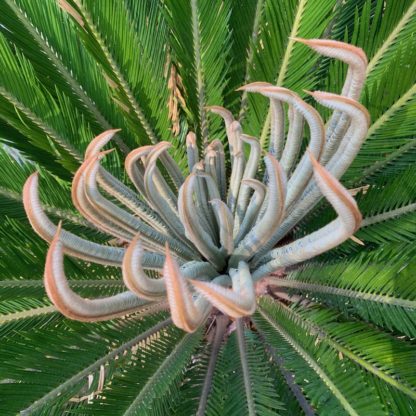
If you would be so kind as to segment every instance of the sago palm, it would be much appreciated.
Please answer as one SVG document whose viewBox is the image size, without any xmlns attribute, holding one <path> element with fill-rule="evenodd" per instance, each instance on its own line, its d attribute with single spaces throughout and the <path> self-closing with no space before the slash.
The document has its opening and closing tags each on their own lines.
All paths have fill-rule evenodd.
<svg viewBox="0 0 416 416">
<path fill-rule="evenodd" d="M 3 0 L 0 18 L 0 237 L 0 413 L 4 415 L 368 415 L 412 415 L 416 413 L 416 264 L 415 260 L 416 212 L 415 124 L 416 110 L 416 3 L 412 0 L 178 0 Z"/>
</svg>

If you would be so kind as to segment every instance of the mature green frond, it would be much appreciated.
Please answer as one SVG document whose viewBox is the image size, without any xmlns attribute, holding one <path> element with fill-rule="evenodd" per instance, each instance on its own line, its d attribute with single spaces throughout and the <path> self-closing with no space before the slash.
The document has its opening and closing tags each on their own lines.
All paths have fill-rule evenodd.
<svg viewBox="0 0 416 416">
<path fill-rule="evenodd" d="M 302 89 L 312 90 L 317 83 L 317 79 L 312 74 L 318 58 L 312 51 L 303 45 L 297 44 L 292 38 L 296 37 L 313 38 L 318 38 L 323 35 L 331 18 L 331 14 L 337 2 L 333 0 L 320 1 L 310 0 L 291 1 L 289 0 L 280 2 L 266 1 L 264 14 L 260 24 L 259 46 L 254 56 L 252 68 L 250 68 L 250 79 L 268 82 L 287 87 L 303 95 Z M 268 114 L 268 101 L 256 94 L 249 94 L 249 101 L 248 112 L 244 125 L 248 133 L 261 138 L 262 145 L 266 142 L 270 120 Z"/>
<path fill-rule="evenodd" d="M 400 415 L 411 415 L 415 412 L 415 408 L 413 404 L 409 402 L 408 396 L 403 395 L 403 394 L 382 381 L 374 378 L 373 383 L 377 393 L 382 401 L 386 409 L 393 415 L 397 414 Z"/>
<path fill-rule="evenodd" d="M 411 206 L 416 200 L 416 185 L 412 179 L 416 174 L 416 166 L 410 166 L 409 168 L 392 178 L 388 175 L 380 175 L 376 183 L 372 186 L 364 193 L 360 193 L 357 198 L 361 211 L 365 214 L 364 226 L 375 223 L 376 221 L 376 216 L 385 214 L 387 220 L 389 212 Z"/>
<path fill-rule="evenodd" d="M 337 313 L 327 308 L 317 306 L 313 307 L 304 307 L 300 306 L 296 308 L 283 307 L 282 312 L 291 320 L 317 336 L 319 341 L 326 343 L 351 361 L 410 397 L 413 401 L 416 401 L 415 384 L 415 379 L 411 365 L 415 358 L 416 350 L 412 344 L 388 335 L 360 322 L 340 320 Z"/>
<path fill-rule="evenodd" d="M 416 198 L 415 163 L 416 75 L 416 4 L 414 0 L 224 0 L 216 3 L 208 0 L 4 0 L 0 16 L 0 409 L 1 415 L 170 415 L 302 415 L 411 416 L 416 414 L 416 284 L 415 280 Z M 294 38 L 343 41 L 361 47 L 370 60 L 360 104 L 339 94 L 348 75 L 357 70 L 364 79 L 365 59 L 359 49 L 340 43 L 310 41 L 355 57 L 349 67 L 339 60 L 321 56 Z M 326 164 L 323 124 L 310 106 L 283 88 L 266 87 L 261 81 L 289 88 L 309 102 L 304 89 L 311 90 L 323 119 L 328 121 L 333 109 L 352 117 L 349 133 L 343 134 L 340 122 L 328 142 L 340 132 L 342 146 L 332 161 Z M 267 148 L 271 117 L 268 97 L 274 97 L 274 126 L 272 155 L 263 156 L 261 150 Z M 311 135 L 314 175 L 294 151 L 305 150 Z M 124 317 L 96 323 L 72 322 L 56 311 L 88 321 L 107 318 L 114 309 Z M 225 106 L 227 124 L 206 106 Z M 254 81 L 257 94 L 235 89 Z M 320 196 L 316 183 L 329 201 L 312 208 Z M 121 132 L 107 132 L 88 147 L 93 137 L 105 130 L 118 128 Z M 37 237 L 30 224 L 51 244 L 44 272 L 48 243 Z M 122 171 L 121 153 L 130 153 L 125 162 L 128 178 Z M 150 301 L 133 314 L 129 305 L 143 305 L 142 296 Z M 285 146 L 284 133 L 294 139 L 296 146 Z M 367 107 L 372 121 L 366 141 L 367 112 Z M 275 102 L 283 101 L 283 121 Z M 40 206 L 35 195 L 38 176 Z M 102 151 L 115 145 L 121 152 Z M 172 318 L 160 311 L 170 307 Z M 302 133 L 304 117 L 310 126 Z"/>
<path fill-rule="evenodd" d="M 289 339 L 279 326 L 280 331 L 276 329 L 277 323 L 270 323 L 257 312 L 253 319 L 257 330 L 276 356 L 280 357 L 282 368 L 292 374 L 292 381 L 296 387 L 301 388 L 314 410 L 317 409 L 322 415 L 343 414 L 343 410 L 337 400 L 320 377 L 302 356 L 299 354 L 300 350 L 295 350 L 292 346 Z"/>
<path fill-rule="evenodd" d="M 370 59 L 367 70 L 368 76 L 367 85 L 369 86 L 376 81 L 378 76 L 384 72 L 396 58 L 397 51 L 402 49 L 402 46 L 406 43 L 410 44 L 414 35 L 416 20 L 415 21 L 416 6 L 412 0 L 404 0 L 383 2 L 379 0 L 373 6 L 369 0 L 364 7 L 367 9 L 356 21 L 356 29 L 352 35 L 352 39 L 353 43 L 358 44 L 365 50 Z M 369 12 L 371 7 L 375 7 L 373 13 Z"/>
<path fill-rule="evenodd" d="M 102 68 L 112 87 L 113 100 L 122 109 L 127 120 L 135 130 L 138 138 L 137 143 L 157 142 L 168 133 L 167 100 L 168 95 L 167 80 L 164 71 L 167 53 L 165 46 L 166 34 L 164 22 L 160 20 L 159 5 L 155 3 L 143 2 L 136 3 L 120 2 L 102 3 L 74 0 L 82 19 L 78 26 L 78 32 L 85 44 Z M 143 19 L 137 26 L 132 19 L 138 16 Z M 140 28 L 140 34 L 135 31 Z"/>
<path fill-rule="evenodd" d="M 48 0 L 41 3 L 22 0 L 7 0 L 0 21 L 3 26 L 8 29 L 3 32 L 30 60 L 43 84 L 48 86 L 49 90 L 53 92 L 56 85 L 70 97 L 74 105 L 84 112 L 87 119 L 96 134 L 112 128 L 125 128 L 125 124 L 110 96 L 110 88 L 99 68 L 95 64 L 92 58 L 82 46 L 76 30 L 66 13 L 60 9 L 57 0 Z M 116 137 L 115 141 L 123 151 L 127 150 L 126 145 L 120 137 Z M 127 130 L 122 133 L 130 145 L 134 143 L 132 136 Z M 33 48 L 32 44 L 37 44 L 42 53 L 37 48 Z"/>
<path fill-rule="evenodd" d="M 58 179 L 50 174 L 43 168 L 39 166 L 22 159 L 17 159 L 10 154 L 5 148 L 0 148 L 0 190 L 1 200 L 4 205 L 2 208 L 2 213 L 20 220 L 26 220 L 26 216 L 23 211 L 21 195 L 24 183 L 29 175 L 37 170 L 40 172 L 42 184 L 42 199 L 49 208 L 45 208 L 52 214 L 59 216 L 60 210 L 63 219 L 80 224 L 87 225 L 88 223 L 77 215 L 70 200 L 70 188 L 66 182 Z"/>
<path fill-rule="evenodd" d="M 170 400 L 171 404 L 169 411 L 169 415 L 176 416 L 181 416 L 187 414 L 197 414 L 207 371 L 209 358 L 209 348 L 211 347 L 202 340 L 197 350 L 193 353 L 191 362 L 184 368 L 184 372 L 179 386 L 173 393 Z"/>
<path fill-rule="evenodd" d="M 294 374 L 296 383 L 302 387 L 318 412 L 323 415 L 338 414 L 360 415 L 365 414 L 385 414 L 382 409 L 381 404 L 376 397 L 372 397 L 370 404 L 368 395 L 363 394 L 363 389 L 368 392 L 369 386 L 365 379 L 365 375 L 349 363 L 340 361 L 336 353 L 325 344 L 316 342 L 316 334 L 305 334 L 297 325 L 286 320 L 284 315 L 280 313 L 280 307 L 277 303 L 272 311 L 260 309 L 260 313 L 255 317 L 254 321 L 267 341 L 283 358 L 285 367 Z M 354 377 L 354 384 L 349 382 L 349 377 Z"/>
<path fill-rule="evenodd" d="M 56 308 L 50 302 L 46 295 L 43 281 L 37 280 L 27 280 L 18 279 L 14 280 L 0 280 L 1 293 L 0 300 L 0 329 L 4 336 L 5 324 L 13 323 L 9 326 L 24 324 L 23 321 L 42 315 L 56 313 Z M 68 285 L 76 292 L 83 296 L 110 296 L 123 291 L 125 286 L 118 280 L 70 280 Z"/>
<path fill-rule="evenodd" d="M 264 344 L 266 352 L 274 364 L 271 368 L 275 380 L 277 380 L 278 393 L 285 409 L 286 410 L 281 413 L 290 415 L 295 414 L 301 414 L 307 416 L 312 416 L 316 414 L 312 405 L 308 400 L 299 385 L 295 383 L 293 374 L 285 368 L 285 363 L 283 357 L 277 354 L 275 349 L 265 340 L 264 335 L 258 328 L 256 328 L 257 334 L 259 338 Z"/>
<path fill-rule="evenodd" d="M 264 0 L 260 0 L 242 3 L 236 0 L 232 4 L 229 27 L 232 32 L 232 64 L 230 70 L 230 81 L 228 87 L 230 90 L 226 96 L 226 107 L 241 118 L 246 110 L 247 102 L 247 91 L 242 94 L 233 91 L 237 88 L 250 82 L 250 71 L 252 66 L 255 52 L 258 47 L 258 40 L 260 29 L 260 24 L 263 16 L 265 3 Z"/>
<path fill-rule="evenodd" d="M 412 1 L 386 2 L 379 1 L 369 30 L 370 12 L 357 19 L 352 41 L 363 47 L 370 56 L 365 89 L 364 101 L 372 116 L 373 124 L 369 130 L 368 137 L 355 161 L 346 175 L 346 180 L 362 183 L 380 170 L 394 163 L 399 168 L 395 163 L 414 150 L 414 127 L 411 122 L 415 112 L 416 79 L 413 68 L 416 63 L 414 44 L 416 28 L 416 6 Z M 396 85 L 394 89 L 387 87 L 392 84 Z M 368 36 L 368 30 L 374 35 Z M 366 8 L 370 7 L 369 1 Z"/>
<path fill-rule="evenodd" d="M 28 224 L 27 217 L 24 211 L 22 201 L 22 192 L 23 186 L 29 175 L 36 171 L 39 172 L 42 185 L 40 193 L 45 211 L 52 217 L 62 221 L 74 230 L 78 230 L 81 234 L 88 234 L 93 237 L 100 238 L 100 234 L 95 226 L 80 216 L 74 208 L 71 198 L 71 191 L 68 183 L 52 175 L 40 165 L 36 165 L 22 158 L 17 158 L 11 154 L 4 148 L 0 148 L 0 207 L 3 217 L 1 223 L 7 218 L 15 220 L 15 226 L 25 227 Z M 21 221 L 20 225 L 16 221 Z"/>
<path fill-rule="evenodd" d="M 353 43 L 363 48 L 370 59 L 367 74 L 367 78 L 363 94 L 363 101 L 370 112 L 373 124 L 368 133 L 368 137 L 356 159 L 343 178 L 352 185 L 370 183 L 380 172 L 395 172 L 405 169 L 414 159 L 414 131 L 411 121 L 414 110 L 415 80 L 413 68 L 415 64 L 414 42 L 415 24 L 415 8 L 413 0 L 387 1 L 369 1 L 358 0 L 345 2 L 339 9 L 339 17 L 335 21 L 332 32 L 332 38 Z M 342 86 L 345 76 L 345 66 L 336 61 L 323 59 L 320 66 L 321 84 L 320 88 L 337 92 Z"/>
<path fill-rule="evenodd" d="M 45 256 L 46 244 L 39 240 L 28 223 L 23 207 L 21 194 L 24 182 L 33 171 L 38 170 L 41 176 L 42 185 L 41 196 L 46 212 L 57 222 L 61 219 L 69 229 L 79 234 L 101 241 L 107 241 L 105 237 L 91 224 L 82 218 L 73 210 L 73 206 L 70 200 L 70 189 L 67 183 L 56 178 L 42 168 L 22 159 L 17 159 L 11 155 L 3 148 L 0 152 L 0 208 L 2 215 L 0 222 L 0 263 L 1 279 L 17 279 L 23 277 L 29 279 L 39 279 L 43 274 L 43 265 L 38 261 Z M 90 278 L 96 276 L 103 278 L 114 275 L 114 270 L 108 269 L 95 265 L 89 268 Z M 69 273 L 80 271 L 79 267 L 73 260 L 69 260 Z M 19 261 L 14 260 L 18 257 Z"/>
<path fill-rule="evenodd" d="M 82 414 L 93 414 L 126 415 L 146 415 L 169 414 L 170 403 L 169 398 L 170 391 L 178 388 L 183 369 L 191 359 L 191 355 L 200 340 L 200 332 L 185 335 L 178 329 L 170 328 L 161 333 L 159 337 L 153 337 L 138 345 L 137 352 L 132 355 L 129 361 L 104 388 L 101 394 L 93 401 L 92 405 L 85 404 L 82 408 Z"/>
<path fill-rule="evenodd" d="M 59 336 L 54 329 L 21 332 L 19 337 L 1 342 L 1 372 L 2 376 L 0 408 L 2 412 L 23 411 L 22 414 L 31 414 L 42 409 L 50 409 L 56 412 L 70 398 L 92 393 L 97 389 L 99 372 L 103 370 L 105 379 L 110 378 L 116 369 L 129 361 L 140 343 L 154 334 L 158 334 L 169 322 L 160 320 L 161 315 L 138 319 L 132 318 L 96 325 L 67 322 L 65 328 Z M 88 386 L 88 379 L 90 375 L 95 380 Z M 32 377 L 35 371 L 37 377 Z"/>
<path fill-rule="evenodd" d="M 398 174 L 392 180 L 391 175 L 386 172 L 384 175 L 380 175 L 377 184 L 369 189 L 367 193 L 359 197 L 359 205 L 361 209 L 365 214 L 361 230 L 357 233 L 357 237 L 368 243 L 378 244 L 393 241 L 399 242 L 404 241 L 413 242 L 416 236 L 415 228 L 416 220 L 416 188 L 414 179 L 416 172 L 415 167 L 411 167 Z"/>
<path fill-rule="evenodd" d="M 33 145 L 30 141 L 27 140 L 27 136 L 22 133 L 0 118 L 0 145 L 2 148 L 13 149 L 11 153 L 15 155 L 19 155 L 22 158 L 30 159 L 34 162 L 39 163 L 47 170 L 53 174 L 65 179 L 70 179 L 70 173 L 57 161 L 50 157 L 50 153 Z M 0 104 L 5 112 L 7 118 L 10 113 L 13 118 L 16 112 L 13 106 L 6 102 L 0 100 Z M 40 134 L 39 139 L 43 140 L 44 135 Z M 30 134 L 38 134 L 31 129 Z M 28 129 L 31 128 L 27 125 L 23 126 Z"/>
<path fill-rule="evenodd" d="M 4 340 L 7 337 L 13 336 L 22 331 L 39 328 L 44 328 L 48 325 L 54 325 L 55 328 L 63 318 L 56 310 L 54 306 L 51 306 L 49 301 L 45 299 L 40 300 L 31 298 L 21 298 L 19 299 L 12 299 L 0 302 L 0 335 Z"/>
<path fill-rule="evenodd" d="M 416 84 L 412 84 L 408 90 L 383 113 L 379 118 L 375 120 L 369 131 L 367 139 L 359 155 L 346 175 L 346 180 L 351 182 L 355 178 L 354 183 L 364 183 L 368 180 L 378 171 L 401 159 L 414 150 L 415 145 L 413 119 L 416 113 Z M 399 76 L 405 79 L 402 72 Z M 400 165 L 394 168 L 397 169 Z"/>
<path fill-rule="evenodd" d="M 17 279 L 13 280 L 0 280 L 0 301 L 30 297 L 38 299 L 43 299 L 45 296 L 44 282 L 38 279 L 30 280 L 26 279 Z M 83 296 L 87 296 L 87 297 L 99 294 L 109 296 L 124 290 L 124 284 L 121 280 L 111 279 L 91 280 L 93 279 L 84 280 L 78 279 L 80 280 L 70 280 L 69 283 L 70 287 Z"/>
<path fill-rule="evenodd" d="M 21 332 L 30 330 L 34 331 L 39 330 L 43 331 L 48 328 L 52 328 L 56 331 L 63 329 L 63 325 L 64 319 L 62 315 L 51 306 L 49 306 L 42 308 L 37 308 L 20 313 L 19 316 L 15 313 L 7 317 L 1 317 L 0 334 L 2 338 L 9 339 L 18 338 Z"/>
<path fill-rule="evenodd" d="M 387 242 L 401 242 L 406 241 L 410 242 L 414 241 L 415 235 L 416 213 L 416 204 L 409 204 L 409 205 L 377 215 L 368 218 L 364 222 L 363 227 L 357 234 L 358 237 L 370 244 L 372 243 L 379 244 Z"/>
<path fill-rule="evenodd" d="M 81 160 L 81 154 L 92 134 L 88 126 L 79 127 L 80 113 L 73 107 L 68 98 L 57 90 L 55 91 L 56 99 L 41 86 L 31 64 L 20 52 L 12 50 L 2 34 L 0 36 L 0 64 L 2 68 L 2 75 L 0 87 L 1 102 L 13 106 L 16 110 L 14 117 L 10 113 L 5 120 L 11 125 L 29 136 L 33 144 L 40 148 L 49 152 L 69 169 L 74 169 L 76 162 Z M 30 130 L 24 127 L 24 123 L 20 116 L 20 114 L 34 126 L 36 131 L 44 133 L 43 141 L 36 136 L 30 136 Z"/>
<path fill-rule="evenodd" d="M 25 280 L 0 280 L 0 335 L 3 340 L 12 337 L 18 336 L 23 331 L 53 328 L 57 330 L 60 326 L 65 324 L 64 317 L 59 313 L 46 296 L 43 280 Z M 123 283 L 119 280 L 72 280 L 68 283 L 74 291 L 84 297 L 99 297 L 112 296 L 125 290 Z"/>
<path fill-rule="evenodd" d="M 238 335 L 234 332 L 220 353 L 213 381 L 212 392 L 208 400 L 207 415 L 241 414 L 260 415 L 274 415 L 284 413 L 282 405 L 276 392 L 277 389 L 269 365 L 265 359 L 265 355 L 258 341 L 245 330 Z M 246 394 L 245 381 L 247 376 L 252 396 L 252 404 L 247 403 L 249 399 Z M 244 351 L 241 355 L 241 342 L 244 346 Z M 246 367 L 245 371 L 242 366 L 242 359 Z M 243 339 L 239 338 L 242 334 Z"/>
<path fill-rule="evenodd" d="M 208 137 L 223 138 L 220 128 L 221 122 L 217 116 L 209 119 L 205 107 L 209 105 L 224 105 L 223 96 L 227 81 L 227 75 L 230 65 L 227 59 L 231 46 L 230 35 L 228 27 L 230 16 L 230 0 L 220 3 L 213 3 L 199 0 L 185 1 L 187 0 L 173 1 L 164 1 L 166 9 L 167 20 L 171 34 L 172 58 L 176 64 L 178 71 L 181 76 L 185 90 L 185 102 L 190 111 L 187 115 L 193 117 L 188 120 L 191 127 L 197 134 L 202 143 L 208 144 Z"/>
<path fill-rule="evenodd" d="M 365 372 L 370 371 L 378 376 L 382 375 L 392 381 L 396 381 L 389 377 L 389 369 L 377 370 L 377 368 L 389 365 L 385 363 L 378 363 L 377 359 L 383 360 L 386 346 L 391 344 L 383 344 L 382 334 L 373 334 L 370 328 L 365 329 L 360 327 L 361 334 L 368 333 L 369 339 L 367 344 L 372 344 L 374 349 L 370 348 L 366 349 L 367 354 L 374 354 L 370 357 L 362 354 L 364 334 L 358 342 L 359 332 L 359 323 L 347 322 L 343 324 L 338 322 L 336 326 L 331 326 L 335 333 L 329 333 L 330 325 L 324 327 L 325 319 L 332 315 L 330 311 L 325 309 L 321 310 L 301 307 L 295 311 L 281 304 L 265 300 L 261 302 L 260 314 L 272 327 L 291 343 L 294 348 L 308 363 L 326 384 L 344 409 L 347 414 L 386 414 L 379 399 L 376 395 L 363 394 L 363 391 L 372 391 L 369 382 L 373 376 Z M 309 313 L 316 313 L 316 320 L 315 325 L 303 326 L 302 317 Z M 407 359 L 411 360 L 410 346 L 404 343 L 399 346 L 407 355 Z M 351 345 L 347 341 L 354 342 L 354 329 L 357 336 L 355 344 Z M 349 382 L 349 377 L 354 377 L 354 384 Z M 360 369 L 357 365 L 362 367 L 366 370 Z M 405 373 L 410 376 L 409 372 Z"/>
<path fill-rule="evenodd" d="M 336 14 L 330 32 L 330 37 L 336 40 L 350 42 L 352 34 L 354 31 L 354 25 L 356 25 L 357 16 L 361 15 L 364 7 L 365 7 L 367 0 L 350 0 L 345 2 L 340 2 L 337 9 Z M 329 62 L 324 62 L 327 64 Z M 343 86 L 341 84 L 339 87 Z"/>
<path fill-rule="evenodd" d="M 367 87 L 377 81 L 380 75 L 384 75 L 389 60 L 395 59 L 395 53 L 402 48 L 403 43 L 397 40 L 399 36 L 404 36 L 405 43 L 409 42 L 412 31 L 408 25 L 414 11 L 411 0 L 386 1 L 378 0 L 350 0 L 341 4 L 334 19 L 330 38 L 355 44 L 363 48 L 370 59 L 368 71 Z M 338 91 L 342 86 L 343 81 L 335 69 L 341 69 L 338 63 L 324 59 L 321 65 L 322 69 L 327 69 L 328 65 L 333 68 L 326 75 L 323 71 L 322 85 L 332 85 L 330 91 Z M 374 108 L 379 103 L 370 103 L 370 109 Z M 375 71 L 375 67 L 382 62 L 384 63 Z"/>
<path fill-rule="evenodd" d="M 363 319 L 391 330 L 398 331 L 407 335 L 412 338 L 416 336 L 416 328 L 415 324 L 416 312 L 415 281 L 410 278 L 415 267 L 414 257 L 415 253 L 414 248 L 402 244 L 392 248 L 384 247 L 370 254 L 364 253 L 355 260 L 349 258 L 343 261 L 332 264 L 310 265 L 292 273 L 278 284 L 284 287 L 288 287 L 306 294 L 313 299 L 335 306 L 348 315 L 358 315 Z M 378 259 L 380 253 L 384 255 L 384 259 Z"/>
</svg>

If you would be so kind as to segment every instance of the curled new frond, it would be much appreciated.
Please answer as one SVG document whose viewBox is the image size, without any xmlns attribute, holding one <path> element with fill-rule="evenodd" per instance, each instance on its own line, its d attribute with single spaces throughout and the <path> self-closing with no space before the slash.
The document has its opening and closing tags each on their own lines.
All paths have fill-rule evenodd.
<svg viewBox="0 0 416 416">
<path fill-rule="evenodd" d="M 236 319 L 253 314 L 256 307 L 256 281 L 280 269 L 300 263 L 333 248 L 351 237 L 361 224 L 361 215 L 354 200 L 339 180 L 356 155 L 367 134 L 369 119 L 366 109 L 356 101 L 363 86 L 367 62 L 364 53 L 358 48 L 336 41 L 295 39 L 325 56 L 341 60 L 349 66 L 341 95 L 323 92 L 310 92 L 312 98 L 334 112 L 326 126 L 317 110 L 293 91 L 263 82 L 255 82 L 239 88 L 249 94 L 261 94 L 271 105 L 269 149 L 263 154 L 258 138 L 244 134 L 242 127 L 229 110 L 219 106 L 212 106 L 205 109 L 224 120 L 227 144 L 213 138 L 201 152 L 195 133 L 189 132 L 186 138 L 187 171 L 183 173 L 170 154 L 170 142 L 160 142 L 133 150 L 126 156 L 125 169 L 137 193 L 111 174 L 102 163 L 109 151 L 103 150 L 118 130 L 109 130 L 96 137 L 87 148 L 84 160 L 73 177 L 72 200 L 79 212 L 99 230 L 119 242 L 118 247 L 87 241 L 54 224 L 44 211 L 38 194 L 39 178 L 36 173 L 28 178 L 23 191 L 24 207 L 34 230 L 51 245 L 46 259 L 45 282 L 47 294 L 60 312 L 72 319 L 85 320 L 103 320 L 133 312 L 144 305 L 162 301 L 168 302 L 173 322 L 185 331 L 193 332 L 205 322 L 214 307 L 224 314 Z M 89 262 L 121 267 L 124 283 L 129 290 L 117 295 L 99 299 L 84 299 L 72 291 L 65 276 L 63 264 L 64 254 Z M 337 213 L 337 218 L 320 229 L 295 241 L 282 240 L 323 196 Z M 305 127 L 309 130 L 308 150 L 301 154 Z"/>
</svg>

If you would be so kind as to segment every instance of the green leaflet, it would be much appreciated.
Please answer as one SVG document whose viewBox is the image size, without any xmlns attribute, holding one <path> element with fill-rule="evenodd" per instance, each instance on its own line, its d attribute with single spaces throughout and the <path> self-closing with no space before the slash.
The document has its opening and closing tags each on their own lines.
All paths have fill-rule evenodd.
<svg viewBox="0 0 416 416">
<path fill-rule="evenodd" d="M 268 143 L 268 100 L 258 94 L 242 94 L 233 90 L 249 81 L 266 81 L 292 89 L 304 97 L 303 89 L 339 92 L 346 73 L 345 65 L 319 56 L 288 37 L 327 38 L 346 41 L 363 48 L 369 58 L 368 76 L 361 101 L 369 109 L 373 123 L 361 151 L 341 181 L 348 188 L 371 185 L 356 197 L 365 221 L 355 234 L 366 246 L 350 241 L 293 271 L 281 281 L 274 299 L 261 300 L 258 312 L 236 330 L 230 323 L 219 346 L 206 408 L 209 415 L 271 414 L 292 415 L 305 414 L 411 415 L 415 413 L 414 343 L 416 314 L 415 256 L 415 122 L 416 112 L 415 65 L 416 6 L 413 0 L 267 0 L 211 2 L 207 0 L 109 1 L 73 0 L 59 1 L 5 0 L 0 17 L 0 141 L 14 149 L 0 148 L 0 414 L 12 415 L 29 408 L 25 414 L 71 415 L 120 414 L 182 415 L 196 413 L 207 374 L 217 311 L 210 316 L 206 328 L 188 336 L 167 322 L 168 314 L 138 315 L 102 323 L 71 322 L 55 312 L 47 300 L 42 279 L 47 245 L 33 234 L 22 206 L 21 190 L 26 178 L 36 170 L 40 172 L 42 205 L 55 224 L 62 219 L 67 230 L 102 244 L 116 244 L 77 214 L 70 198 L 70 181 L 92 137 L 111 127 L 123 129 L 107 146 L 117 148 L 102 164 L 125 183 L 122 154 L 140 145 L 165 140 L 172 143 L 171 156 L 186 174 L 185 137 L 189 129 L 196 131 L 199 144 L 219 138 L 226 145 L 222 119 L 206 111 L 206 105 L 224 105 L 242 122 L 245 131 Z M 125 290 L 119 269 L 65 259 L 65 267 L 71 289 L 83 297 L 107 297 Z M 287 235 L 288 240 L 312 233 L 333 219 L 333 213 L 323 204 Z M 302 138 L 302 149 L 310 137 L 307 130 Z M 175 189 L 175 182 L 166 177 L 168 189 Z M 258 179 L 263 178 L 263 166 L 259 166 Z M 159 166 L 162 176 L 167 177 L 167 170 Z M 328 116 L 330 112 L 318 107 L 319 112 Z M 304 299 L 316 304 L 305 307 Z M 223 171 L 231 170 L 228 160 Z"/>
<path fill-rule="evenodd" d="M 305 267 L 289 275 L 288 282 L 282 282 L 282 287 L 292 288 L 297 292 L 307 293 L 311 298 L 338 308 L 348 316 L 358 315 L 363 319 L 393 331 L 398 331 L 414 338 L 416 331 L 414 323 L 416 305 L 415 300 L 415 289 L 414 282 L 411 278 L 415 267 L 414 258 L 414 249 L 404 244 L 398 245 L 385 246 L 380 250 L 342 261 Z M 378 259 L 380 254 L 385 258 Z"/>
<path fill-rule="evenodd" d="M 243 371 L 240 360 L 244 358 L 246 362 L 252 393 L 254 414 L 270 415 L 275 414 L 279 414 L 282 410 L 282 405 L 276 392 L 277 387 L 274 380 L 271 377 L 271 372 L 268 364 L 264 359 L 264 352 L 258 343 L 253 337 L 246 333 L 243 340 L 245 347 L 245 352 L 243 356 L 240 356 L 237 338 L 237 334 L 233 333 L 228 341 L 220 353 L 216 370 L 213 381 L 212 392 L 208 400 L 207 415 L 236 414 L 248 414 L 248 406 L 245 392 Z"/>
</svg>

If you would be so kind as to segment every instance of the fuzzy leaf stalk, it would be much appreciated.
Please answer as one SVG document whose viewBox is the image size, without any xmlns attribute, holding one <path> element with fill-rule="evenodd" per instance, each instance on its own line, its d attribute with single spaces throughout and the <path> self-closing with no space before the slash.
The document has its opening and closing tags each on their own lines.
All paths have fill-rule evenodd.
<svg viewBox="0 0 416 416">
<path fill-rule="evenodd" d="M 326 126 L 317 110 L 292 91 L 263 82 L 252 83 L 239 88 L 250 93 L 260 94 L 270 101 L 271 124 L 268 151 L 264 153 L 257 138 L 244 134 L 240 124 L 227 109 L 213 105 L 207 109 L 224 119 L 228 145 L 214 139 L 200 154 L 195 136 L 191 131 L 187 137 L 186 145 L 189 174 L 185 176 L 169 153 L 170 143 L 166 142 L 141 147 L 130 152 L 125 161 L 125 170 L 138 192 L 133 191 L 101 166 L 101 161 L 109 151 L 103 149 L 118 130 L 109 130 L 96 137 L 87 148 L 84 161 L 74 176 L 72 186 L 72 200 L 79 212 L 100 230 L 121 242 L 117 247 L 95 243 L 79 237 L 52 222 L 43 210 L 38 191 L 39 179 L 36 172 L 29 177 L 24 187 L 24 204 L 27 215 L 35 231 L 50 244 L 44 275 L 47 294 L 58 310 L 71 319 L 90 321 L 109 319 L 156 305 L 169 307 L 173 323 L 191 333 L 204 323 L 214 307 L 234 319 L 251 315 L 256 309 L 256 283 L 280 269 L 303 262 L 335 247 L 351 237 L 360 226 L 361 216 L 355 201 L 339 180 L 355 158 L 367 134 L 370 120 L 367 110 L 357 102 L 365 79 L 367 58 L 361 49 L 337 41 L 296 39 L 322 55 L 341 60 L 349 66 L 341 95 L 325 92 L 307 92 L 319 104 L 333 111 Z M 82 298 L 71 290 L 66 277 L 63 262 L 65 254 L 90 262 L 120 267 L 127 290 L 114 296 L 94 299 Z M 304 218 L 323 196 L 337 212 L 337 218 L 322 228 L 295 241 L 282 243 L 283 238 Z M 308 149 L 301 155 L 305 127 L 309 130 Z"/>
</svg>

